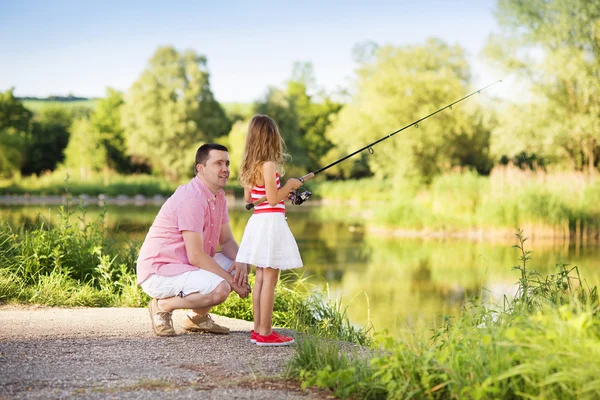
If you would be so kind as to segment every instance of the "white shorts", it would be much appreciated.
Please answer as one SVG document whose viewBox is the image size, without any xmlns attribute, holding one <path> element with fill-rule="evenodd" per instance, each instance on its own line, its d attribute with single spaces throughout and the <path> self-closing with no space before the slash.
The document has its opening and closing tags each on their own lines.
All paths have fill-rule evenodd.
<svg viewBox="0 0 600 400">
<path fill-rule="evenodd" d="M 212 292 L 224 279 L 213 273 L 203 269 L 189 271 L 178 275 L 170 276 L 161 276 L 154 274 L 149 276 L 141 285 L 142 289 L 152 298 L 161 299 L 177 296 L 184 297 L 193 293 L 208 294 Z M 225 271 L 229 271 L 233 261 L 229 259 L 221 253 L 216 253 L 213 258 Z"/>
</svg>

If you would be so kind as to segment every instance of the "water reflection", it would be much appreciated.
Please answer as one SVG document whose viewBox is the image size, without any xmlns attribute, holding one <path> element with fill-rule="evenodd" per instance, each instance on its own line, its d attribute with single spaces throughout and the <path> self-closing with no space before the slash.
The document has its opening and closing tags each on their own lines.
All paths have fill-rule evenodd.
<svg viewBox="0 0 600 400">
<path fill-rule="evenodd" d="M 501 243 L 475 242 L 463 240 L 384 239 L 365 234 L 364 226 L 359 224 L 350 225 L 327 220 L 327 213 L 317 211 L 315 207 L 291 207 L 288 213 L 288 222 L 298 242 L 305 266 L 305 275 L 311 275 L 313 283 L 328 287 L 333 297 L 342 299 L 343 304 L 348 306 L 348 315 L 358 326 L 371 321 L 376 330 L 388 329 L 392 331 L 421 322 L 428 325 L 439 324 L 441 314 L 457 315 L 465 299 L 484 293 L 486 297 L 501 300 L 503 295 L 512 291 L 519 274 L 510 268 L 518 263 L 518 250 L 513 248 L 511 242 Z M 529 267 L 543 273 L 553 271 L 555 263 L 562 262 L 580 266 L 581 273 L 590 285 L 600 285 L 600 249 L 596 246 L 577 249 L 550 242 L 526 242 L 534 254 Z M 110 206 L 106 218 L 107 224 L 113 235 L 125 235 L 140 244 L 158 211 L 158 206 Z M 0 220 L 7 221 L 14 226 L 31 226 L 38 213 L 53 224 L 59 219 L 57 207 L 25 207 L 0 207 Z M 250 214 L 239 206 L 230 210 L 231 225 L 235 237 L 239 240 Z M 89 221 L 100 216 L 100 209 L 88 207 L 84 218 Z"/>
</svg>

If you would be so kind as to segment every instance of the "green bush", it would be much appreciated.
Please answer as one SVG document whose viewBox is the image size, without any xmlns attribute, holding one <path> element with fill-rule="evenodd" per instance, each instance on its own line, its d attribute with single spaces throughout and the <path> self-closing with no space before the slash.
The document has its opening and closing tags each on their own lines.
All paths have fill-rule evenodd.
<svg viewBox="0 0 600 400">
<path fill-rule="evenodd" d="M 550 398 L 573 399 L 600 397 L 600 311 L 596 288 L 587 288 L 581 280 L 576 268 L 567 269 L 559 264 L 557 273 L 542 277 L 527 269 L 530 254 L 524 247 L 525 239 L 519 230 L 517 247 L 521 250 L 520 264 L 513 268 L 520 272 L 516 297 L 506 300 L 503 308 L 474 302 L 468 304 L 464 311 L 455 322 L 448 318 L 443 326 L 429 334 L 424 330 L 406 332 L 397 339 L 384 334 L 379 336 L 372 354 L 341 353 L 320 338 L 306 338 L 296 347 L 297 351 L 289 366 L 289 374 L 304 381 L 304 385 L 330 389 L 339 397 L 407 399 L 457 399 L 468 398 L 477 399 Z"/>
</svg>

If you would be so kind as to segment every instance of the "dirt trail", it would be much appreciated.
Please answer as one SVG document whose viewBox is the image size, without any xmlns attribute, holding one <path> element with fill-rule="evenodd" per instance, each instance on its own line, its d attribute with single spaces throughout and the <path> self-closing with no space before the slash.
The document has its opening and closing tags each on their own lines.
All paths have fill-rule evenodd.
<svg viewBox="0 0 600 400">
<path fill-rule="evenodd" d="M 231 335 L 184 334 L 179 321 L 185 313 L 177 310 L 174 314 L 174 324 L 179 336 L 167 338 L 156 337 L 152 334 L 147 308 L 32 308 L 5 306 L 0 308 L 0 398 L 57 398 L 184 399 L 188 398 L 227 399 L 312 399 L 328 397 L 326 393 L 315 391 L 302 391 L 297 383 L 284 381 L 279 377 L 294 350 L 289 347 L 269 348 L 259 347 L 250 343 L 248 335 L 253 323 L 213 315 L 216 322 L 232 329 Z"/>
</svg>

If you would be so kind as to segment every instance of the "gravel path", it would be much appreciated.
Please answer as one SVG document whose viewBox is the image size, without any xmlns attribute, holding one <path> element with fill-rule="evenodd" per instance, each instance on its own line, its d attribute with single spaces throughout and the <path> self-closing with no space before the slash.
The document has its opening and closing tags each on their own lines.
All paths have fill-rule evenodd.
<svg viewBox="0 0 600 400">
<path fill-rule="evenodd" d="M 117 398 L 124 399 L 204 398 L 211 399 L 312 399 L 328 397 L 326 392 L 301 390 L 298 383 L 283 380 L 280 376 L 293 351 L 290 347 L 264 348 L 251 344 L 248 337 L 253 323 L 213 315 L 216 322 L 232 329 L 231 335 L 184 334 L 179 321 L 185 314 L 179 310 L 174 313 L 174 324 L 179 336 L 167 338 L 155 337 L 152 333 L 147 308 L 32 308 L 5 306 L 0 308 L 0 398 L 70 398 L 93 399 Z"/>
</svg>

